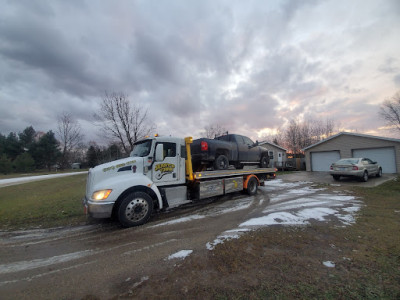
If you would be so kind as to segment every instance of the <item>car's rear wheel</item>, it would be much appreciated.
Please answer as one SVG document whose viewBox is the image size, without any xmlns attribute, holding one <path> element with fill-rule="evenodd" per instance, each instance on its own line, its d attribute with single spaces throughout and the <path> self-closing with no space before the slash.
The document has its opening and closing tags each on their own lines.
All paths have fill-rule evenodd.
<svg viewBox="0 0 400 300">
<path fill-rule="evenodd" d="M 381 177 L 382 175 L 382 168 L 379 168 L 378 173 L 377 172 L 376 177 Z"/>
<path fill-rule="evenodd" d="M 367 170 L 366 172 L 365 170 L 361 179 L 363 182 L 367 182 L 369 178 Z"/>
<path fill-rule="evenodd" d="M 214 164 L 214 169 L 217 170 L 223 170 L 227 169 L 229 165 L 229 161 L 227 157 L 224 155 L 220 155 L 215 159 Z"/>
<path fill-rule="evenodd" d="M 269 156 L 267 155 L 263 155 L 261 158 L 260 163 L 260 167 L 263 168 L 268 168 L 269 164 Z"/>
<path fill-rule="evenodd" d="M 339 181 L 341 176 L 339 175 L 332 175 L 334 180 L 337 181 Z"/>
</svg>

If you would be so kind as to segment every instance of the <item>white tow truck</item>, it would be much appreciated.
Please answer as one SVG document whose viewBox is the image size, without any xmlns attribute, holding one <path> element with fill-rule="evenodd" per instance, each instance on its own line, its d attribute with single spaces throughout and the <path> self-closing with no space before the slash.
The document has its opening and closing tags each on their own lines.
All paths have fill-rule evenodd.
<svg viewBox="0 0 400 300">
<path fill-rule="evenodd" d="M 188 203 L 233 192 L 244 191 L 251 195 L 256 193 L 259 185 L 264 185 L 265 180 L 274 179 L 276 168 L 237 169 L 233 169 L 214 171 L 193 172 L 192 167 L 190 145 L 192 141 L 192 137 L 180 138 L 155 136 L 136 142 L 130 157 L 97 166 L 89 170 L 85 196 L 83 200 L 85 213 L 95 218 L 105 218 L 116 217 L 123 226 L 128 227 L 141 225 L 147 222 L 154 210 L 162 210 L 179 206 Z"/>
</svg>

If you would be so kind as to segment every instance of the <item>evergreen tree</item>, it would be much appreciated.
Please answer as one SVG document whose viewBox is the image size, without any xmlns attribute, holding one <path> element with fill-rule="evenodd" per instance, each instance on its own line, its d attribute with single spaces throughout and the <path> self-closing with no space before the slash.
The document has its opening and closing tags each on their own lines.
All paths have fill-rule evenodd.
<svg viewBox="0 0 400 300">
<path fill-rule="evenodd" d="M 36 132 L 33 128 L 32 126 L 25 128 L 24 131 L 21 133 L 19 133 L 19 138 L 21 146 L 23 147 L 25 151 L 29 151 L 34 143 L 35 143 L 35 138 Z"/>
<path fill-rule="evenodd" d="M 7 156 L 9 158 L 12 160 L 13 160 L 19 155 L 23 153 L 23 149 L 19 140 L 17 136 L 14 132 L 10 132 L 5 141 L 5 147 L 4 152 Z"/>
<path fill-rule="evenodd" d="M 32 150 L 32 154 L 33 158 L 36 163 L 36 168 L 46 168 L 50 170 L 52 166 L 56 164 L 58 159 L 61 154 L 58 148 L 58 143 L 53 132 L 50 131 L 43 135 L 40 139 L 34 146 Z"/>
<path fill-rule="evenodd" d="M 99 164 L 98 155 L 98 149 L 97 149 L 92 145 L 91 145 L 88 150 L 87 153 L 87 161 L 88 165 L 90 168 L 94 167 Z"/>
<path fill-rule="evenodd" d="M 6 137 L 0 133 L 0 155 L 4 153 L 5 153 Z"/>
<path fill-rule="evenodd" d="M 12 163 L 10 159 L 5 155 L 7 154 L 2 154 L 0 157 L 0 173 L 5 174 L 9 174 L 12 170 Z"/>
</svg>

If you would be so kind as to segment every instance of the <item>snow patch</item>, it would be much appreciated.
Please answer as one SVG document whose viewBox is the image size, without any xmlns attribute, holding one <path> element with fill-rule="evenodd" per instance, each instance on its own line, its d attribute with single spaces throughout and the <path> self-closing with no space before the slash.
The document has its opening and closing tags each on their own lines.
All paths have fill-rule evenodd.
<svg viewBox="0 0 400 300">
<path fill-rule="evenodd" d="M 171 221 L 161 223 L 150 227 L 150 228 L 162 226 L 171 225 L 186 222 L 194 220 L 202 219 L 206 217 L 207 216 L 201 215 L 193 215 L 191 216 L 185 217 L 176 219 Z"/>
<path fill-rule="evenodd" d="M 297 216 L 291 213 L 285 212 L 280 212 L 276 213 L 272 213 L 266 216 L 251 219 L 239 225 L 239 227 L 248 226 L 260 226 L 279 225 L 277 224 L 284 225 L 301 225 L 308 224 L 308 222 L 303 218 Z"/>
<path fill-rule="evenodd" d="M 182 250 L 180 251 L 175 253 L 167 257 L 169 258 L 166 259 L 170 260 L 175 259 L 184 259 L 188 256 L 194 251 L 192 250 Z"/>
<path fill-rule="evenodd" d="M 239 234 L 224 234 L 226 235 L 221 235 L 216 238 L 213 242 L 209 242 L 206 244 L 206 248 L 209 250 L 213 250 L 216 246 L 216 245 L 224 243 L 224 241 L 233 239 L 237 239 L 241 237 L 240 236 Z M 227 231 L 226 233 L 228 233 Z"/>
<path fill-rule="evenodd" d="M 325 261 L 324 260 L 323 265 L 330 268 L 334 268 L 335 267 L 335 263 L 331 261 Z"/>
</svg>

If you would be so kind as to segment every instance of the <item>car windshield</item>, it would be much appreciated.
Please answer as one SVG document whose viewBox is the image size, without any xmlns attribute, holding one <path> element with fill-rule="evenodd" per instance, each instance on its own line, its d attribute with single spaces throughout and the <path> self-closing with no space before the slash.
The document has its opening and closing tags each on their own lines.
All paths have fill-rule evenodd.
<svg viewBox="0 0 400 300">
<path fill-rule="evenodd" d="M 358 158 L 348 158 L 346 159 L 342 159 L 336 162 L 335 164 L 357 164 L 359 160 Z"/>
<path fill-rule="evenodd" d="M 149 155 L 151 149 L 152 141 L 153 140 L 143 140 L 145 141 L 141 141 L 134 144 L 134 147 L 130 155 L 132 157 L 144 157 L 148 155 Z"/>
</svg>

